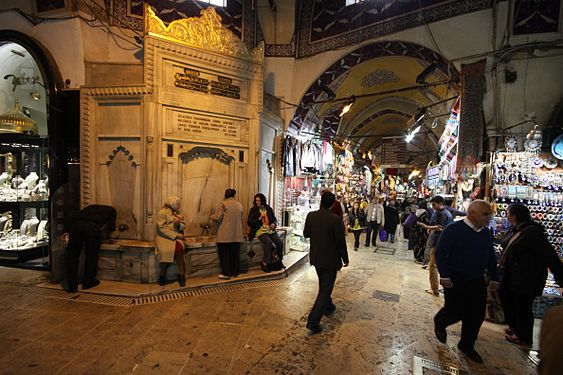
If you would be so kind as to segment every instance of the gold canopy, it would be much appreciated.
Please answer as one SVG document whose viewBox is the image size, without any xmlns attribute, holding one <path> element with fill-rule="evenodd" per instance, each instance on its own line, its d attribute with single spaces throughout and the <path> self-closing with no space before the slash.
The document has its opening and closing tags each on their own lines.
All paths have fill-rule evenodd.
<svg viewBox="0 0 563 375">
<path fill-rule="evenodd" d="M 38 129 L 37 125 L 34 120 L 25 115 L 21 110 L 19 105 L 19 101 L 16 97 L 15 102 L 13 109 L 1 115 L 0 116 L 0 133 L 16 133 L 30 135 L 38 135 Z"/>
</svg>

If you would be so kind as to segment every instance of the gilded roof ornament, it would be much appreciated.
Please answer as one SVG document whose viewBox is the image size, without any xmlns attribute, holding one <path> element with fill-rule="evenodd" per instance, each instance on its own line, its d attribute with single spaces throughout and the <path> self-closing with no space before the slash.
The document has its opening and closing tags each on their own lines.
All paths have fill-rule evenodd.
<svg viewBox="0 0 563 375">
<path fill-rule="evenodd" d="M 201 16 L 182 19 L 171 22 L 168 26 L 157 16 L 149 5 L 145 3 L 145 35 L 151 35 L 158 36 L 171 41 L 178 42 L 201 49 L 214 51 L 223 54 L 246 59 L 261 63 L 263 60 L 264 50 L 263 45 L 249 51 L 241 39 L 234 34 L 222 24 L 222 20 L 213 7 L 209 7 L 200 11 Z"/>
</svg>

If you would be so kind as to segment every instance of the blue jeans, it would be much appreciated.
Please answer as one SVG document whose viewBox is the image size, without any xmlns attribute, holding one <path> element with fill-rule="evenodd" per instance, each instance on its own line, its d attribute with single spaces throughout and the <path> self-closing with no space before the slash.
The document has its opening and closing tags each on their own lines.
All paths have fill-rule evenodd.
<svg viewBox="0 0 563 375">
<path fill-rule="evenodd" d="M 309 325 L 316 326 L 319 324 L 322 317 L 325 312 L 329 312 L 335 308 L 331 298 L 331 294 L 334 286 L 337 270 L 333 270 L 324 268 L 315 267 L 319 281 L 319 291 L 312 309 L 308 316 L 307 320 Z"/>
</svg>

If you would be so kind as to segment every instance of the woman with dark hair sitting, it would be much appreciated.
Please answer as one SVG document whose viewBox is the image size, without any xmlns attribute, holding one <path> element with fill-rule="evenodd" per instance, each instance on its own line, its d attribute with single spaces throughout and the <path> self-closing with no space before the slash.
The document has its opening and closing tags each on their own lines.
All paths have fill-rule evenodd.
<svg viewBox="0 0 563 375">
<path fill-rule="evenodd" d="M 211 219 L 216 223 L 217 227 L 216 241 L 218 249 L 218 253 L 222 272 L 218 277 L 225 280 L 238 276 L 240 267 L 239 254 L 240 245 L 244 240 L 242 227 L 243 213 L 243 209 L 241 204 L 235 200 L 236 190 L 230 188 L 225 191 L 224 200 L 220 202 L 215 212 L 211 215 Z"/>
<path fill-rule="evenodd" d="M 277 220 L 271 207 L 267 203 L 266 198 L 263 194 L 259 193 L 254 196 L 254 204 L 249 213 L 248 220 L 248 224 L 250 228 L 249 237 L 249 241 L 256 237 L 264 244 L 264 256 L 260 266 L 264 272 L 271 272 L 270 266 L 272 262 L 272 248 L 275 246 L 277 256 L 280 261 L 282 261 L 284 252 L 283 244 L 275 229 L 277 225 Z M 282 262 L 282 267 L 284 267 Z"/>
<path fill-rule="evenodd" d="M 558 284 L 563 286 L 563 264 L 549 242 L 543 227 L 531 219 L 529 210 L 524 204 L 511 204 L 508 208 L 508 213 L 507 217 L 512 226 L 504 242 L 505 248 L 499 263 L 499 269 L 502 274 L 500 289 L 500 296 L 508 328 L 506 330 L 506 338 L 509 342 L 521 345 L 532 346 L 534 320 L 532 306 L 534 298 L 541 295 L 547 278 L 547 267 L 551 270 Z"/>
</svg>

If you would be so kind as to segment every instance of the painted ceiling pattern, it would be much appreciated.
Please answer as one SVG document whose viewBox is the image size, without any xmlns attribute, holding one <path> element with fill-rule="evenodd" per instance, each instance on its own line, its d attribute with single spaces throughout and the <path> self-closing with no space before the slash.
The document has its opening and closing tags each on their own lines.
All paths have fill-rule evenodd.
<svg viewBox="0 0 563 375">
<path fill-rule="evenodd" d="M 296 52 L 298 57 L 303 57 L 346 46 L 440 20 L 484 9 L 491 8 L 492 0 L 405 0 L 377 1 L 365 1 L 345 8 L 345 1 L 302 0 L 301 11 L 299 15 L 301 22 L 298 32 L 299 38 Z"/>
<path fill-rule="evenodd" d="M 310 41 L 317 41 L 353 31 L 395 17 L 430 7 L 450 1 L 451 0 L 400 0 L 378 1 L 364 1 L 350 6 L 346 6 L 344 1 L 333 1 L 315 0 L 313 9 L 310 36 Z"/>
<path fill-rule="evenodd" d="M 361 86 L 365 88 L 372 88 L 378 85 L 388 83 L 399 82 L 400 80 L 399 75 L 392 71 L 381 69 L 377 69 L 362 78 Z"/>
<path fill-rule="evenodd" d="M 126 26 L 132 29 L 142 31 L 143 29 L 143 3 L 149 4 L 155 12 L 158 17 L 167 24 L 175 20 L 193 17 L 199 17 L 201 10 L 206 9 L 213 5 L 195 0 L 104 0 L 107 9 L 110 14 L 110 24 L 117 26 Z M 247 47 L 254 47 L 253 27 L 250 27 L 251 33 L 247 33 L 242 24 L 253 25 L 255 17 L 251 12 L 244 12 L 250 0 L 228 0 L 226 7 L 215 7 L 222 20 L 222 24 L 244 41 Z M 248 16 L 243 20 L 245 14 Z"/>
</svg>

